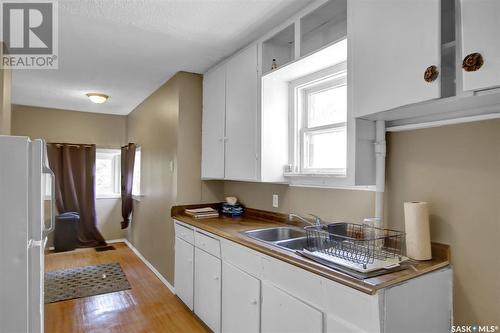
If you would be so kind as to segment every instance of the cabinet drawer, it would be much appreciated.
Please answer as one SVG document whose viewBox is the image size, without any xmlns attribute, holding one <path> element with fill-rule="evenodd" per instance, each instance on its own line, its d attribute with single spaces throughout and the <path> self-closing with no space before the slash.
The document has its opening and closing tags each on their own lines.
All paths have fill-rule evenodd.
<svg viewBox="0 0 500 333">
<path fill-rule="evenodd" d="M 178 223 L 175 223 L 175 235 L 180 238 L 193 245 L 194 245 L 194 232 L 193 230 Z"/>
<path fill-rule="evenodd" d="M 262 259 L 263 269 L 263 279 L 271 282 L 290 294 L 320 309 L 324 309 L 323 292 L 323 285 L 321 277 L 317 275 L 276 259 L 267 257 Z"/>
<path fill-rule="evenodd" d="M 206 235 L 199 232 L 195 232 L 195 246 L 219 258 L 220 258 L 220 244 L 219 240 Z"/>
<path fill-rule="evenodd" d="M 257 253 L 247 248 L 229 241 L 223 239 L 221 242 L 221 256 L 223 260 L 239 268 L 245 272 L 255 277 L 260 278 L 262 277 L 262 271 L 261 256 Z"/>
</svg>

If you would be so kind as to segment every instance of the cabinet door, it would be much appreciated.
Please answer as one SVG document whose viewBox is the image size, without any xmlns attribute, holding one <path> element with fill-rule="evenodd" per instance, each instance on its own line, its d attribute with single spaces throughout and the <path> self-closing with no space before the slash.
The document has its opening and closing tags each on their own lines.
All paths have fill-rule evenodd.
<svg viewBox="0 0 500 333">
<path fill-rule="evenodd" d="M 229 333 L 259 332 L 260 320 L 260 281 L 248 274 L 225 262 L 222 262 L 222 274 L 223 278 L 222 283 L 222 332 Z"/>
<path fill-rule="evenodd" d="M 186 305 L 189 309 L 193 310 L 193 268 L 194 246 L 177 237 L 175 239 L 175 283 L 175 291 L 177 295 Z"/>
<path fill-rule="evenodd" d="M 348 84 L 351 90 L 351 106 L 355 116 L 360 117 L 405 105 L 432 99 L 440 98 L 440 78 L 429 83 L 424 80 L 424 73 L 427 67 L 434 65 L 440 70 L 441 56 L 440 47 L 440 0 L 349 0 L 348 5 Z"/>
<path fill-rule="evenodd" d="M 462 41 L 462 60 L 468 55 L 474 53 L 481 53 L 484 63 L 482 67 L 476 71 L 467 72 L 463 70 L 463 90 L 479 90 L 493 87 L 500 86 L 500 41 L 499 37 L 500 29 L 500 1 L 496 0 L 461 0 L 461 19 Z"/>
<path fill-rule="evenodd" d="M 237 180 L 256 180 L 257 176 L 257 106 L 258 99 L 257 94 L 258 81 L 257 70 L 257 46 L 253 45 L 231 58 L 227 64 L 226 87 L 226 133 L 227 139 L 225 149 L 225 178 Z"/>
<path fill-rule="evenodd" d="M 323 332 L 323 317 L 321 312 L 296 298 L 268 283 L 262 282 L 262 333 L 293 332 L 307 333 L 314 332 Z"/>
<path fill-rule="evenodd" d="M 224 133 L 225 111 L 226 105 L 225 101 L 226 95 L 225 89 L 226 71 L 224 64 L 206 73 L 203 80 L 203 106 L 202 129 L 202 178 L 224 179 Z"/>
<path fill-rule="evenodd" d="M 195 247 L 195 274 L 194 307 L 194 311 L 203 322 L 214 332 L 220 332 L 221 306 L 221 260 Z"/>
</svg>

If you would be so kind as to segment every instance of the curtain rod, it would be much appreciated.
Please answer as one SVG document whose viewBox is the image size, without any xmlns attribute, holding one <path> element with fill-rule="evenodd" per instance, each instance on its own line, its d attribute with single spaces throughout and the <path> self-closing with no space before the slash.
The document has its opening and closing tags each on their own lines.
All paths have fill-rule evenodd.
<svg viewBox="0 0 500 333">
<path fill-rule="evenodd" d="M 89 148 L 94 146 L 98 149 L 119 149 L 122 147 L 118 146 L 104 146 L 92 144 L 83 144 L 65 143 L 58 143 L 50 142 L 46 144 L 50 144 L 58 146 L 63 146 L 82 147 Z"/>
<path fill-rule="evenodd" d="M 123 146 L 107 146 L 92 144 L 84 144 L 64 143 L 60 143 L 50 142 L 46 144 L 52 144 L 58 146 L 62 146 L 66 145 L 67 146 L 80 147 L 84 147 L 89 148 L 94 146 L 98 149 L 115 149 L 120 150 L 121 148 L 128 147 L 128 144 Z M 140 145 L 136 144 L 136 147 L 140 147 Z"/>
</svg>

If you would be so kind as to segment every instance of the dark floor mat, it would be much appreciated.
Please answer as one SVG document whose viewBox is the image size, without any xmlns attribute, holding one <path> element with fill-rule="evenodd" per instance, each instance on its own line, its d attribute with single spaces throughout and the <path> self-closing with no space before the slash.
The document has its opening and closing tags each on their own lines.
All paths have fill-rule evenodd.
<svg viewBox="0 0 500 333">
<path fill-rule="evenodd" d="M 45 273 L 45 303 L 49 303 L 66 300 L 91 296 L 126 290 L 131 288 L 129 283 L 119 263 L 105 264 L 59 270 Z"/>
<path fill-rule="evenodd" d="M 104 246 L 96 247 L 95 250 L 97 252 L 102 252 L 111 250 L 115 250 L 117 249 L 113 246 L 109 245 L 108 246 Z"/>
</svg>

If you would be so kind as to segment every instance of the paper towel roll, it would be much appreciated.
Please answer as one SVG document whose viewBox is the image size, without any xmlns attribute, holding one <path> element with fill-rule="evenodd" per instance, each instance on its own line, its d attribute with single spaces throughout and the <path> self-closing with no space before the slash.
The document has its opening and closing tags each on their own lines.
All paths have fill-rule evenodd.
<svg viewBox="0 0 500 333">
<path fill-rule="evenodd" d="M 404 205 L 405 225 L 406 239 L 406 251 L 408 257 L 417 260 L 427 260 L 432 259 L 429 221 L 428 202 L 405 202 Z"/>
</svg>

